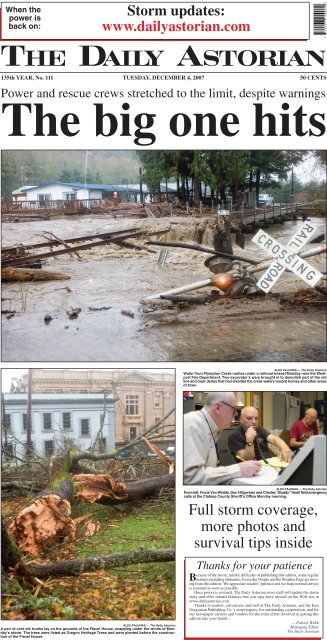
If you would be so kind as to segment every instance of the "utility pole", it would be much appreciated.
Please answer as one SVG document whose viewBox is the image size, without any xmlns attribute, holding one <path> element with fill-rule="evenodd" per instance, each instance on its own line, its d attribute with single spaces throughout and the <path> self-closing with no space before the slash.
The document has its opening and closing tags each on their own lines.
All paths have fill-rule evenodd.
<svg viewBox="0 0 327 640">
<path fill-rule="evenodd" d="M 238 152 L 234 150 L 233 155 L 233 203 L 237 206 L 238 202 L 239 180 L 239 169 L 238 156 Z"/>
<path fill-rule="evenodd" d="M 32 456 L 32 398 L 32 369 L 28 369 L 28 383 L 27 406 L 27 428 L 26 433 L 27 437 L 26 444 L 26 457 L 29 458 Z"/>
<path fill-rule="evenodd" d="M 2 420 L 4 439 L 4 443 L 6 449 L 7 447 L 8 439 L 6 419 L 5 416 L 5 402 L 4 395 L 3 393 L 1 394 L 2 400 L 1 406 L 2 408 Z"/>
<path fill-rule="evenodd" d="M 143 195 L 143 191 L 142 174 L 142 167 L 139 167 L 139 171 L 140 189 L 140 201 L 142 204 L 144 200 Z"/>
</svg>

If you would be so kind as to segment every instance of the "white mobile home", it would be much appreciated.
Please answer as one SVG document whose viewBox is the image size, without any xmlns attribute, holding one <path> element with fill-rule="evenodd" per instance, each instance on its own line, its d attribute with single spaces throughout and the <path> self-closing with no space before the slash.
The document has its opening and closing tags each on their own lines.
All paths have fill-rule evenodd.
<svg viewBox="0 0 327 640">
<path fill-rule="evenodd" d="M 123 202 L 127 202 L 134 199 L 135 188 L 130 188 L 125 185 L 66 183 L 59 182 L 53 182 L 35 186 L 27 186 L 13 192 L 13 199 L 18 202 L 37 202 L 43 206 L 48 202 L 57 201 L 77 200 L 82 201 L 114 199 L 118 196 L 118 199 Z"/>
</svg>

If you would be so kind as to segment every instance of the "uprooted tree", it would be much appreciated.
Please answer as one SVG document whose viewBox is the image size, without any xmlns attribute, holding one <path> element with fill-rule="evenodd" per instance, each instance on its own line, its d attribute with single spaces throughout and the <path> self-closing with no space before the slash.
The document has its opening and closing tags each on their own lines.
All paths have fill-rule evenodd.
<svg viewBox="0 0 327 640">
<path fill-rule="evenodd" d="M 73 474 L 69 471 L 72 458 L 68 453 L 54 461 L 49 484 L 32 503 L 21 511 L 10 526 L 8 532 L 4 528 L 2 538 L 3 549 L 2 556 L 5 560 L 2 567 L 5 571 L 19 561 L 20 570 L 26 575 L 40 577 L 52 575 L 77 575 L 85 571 L 93 571 L 136 563 L 172 561 L 174 557 L 174 549 L 149 549 L 108 555 L 96 558 L 84 558 L 46 565 L 35 563 L 24 564 L 20 559 L 19 549 L 26 555 L 37 556 L 43 549 L 63 540 L 74 540 L 76 532 L 76 525 L 71 515 L 71 504 L 73 499 L 85 502 L 113 505 L 152 495 L 163 487 L 174 486 L 174 473 L 125 483 L 116 481 L 110 476 L 103 474 Z"/>
<path fill-rule="evenodd" d="M 152 444 L 143 438 L 148 445 L 169 467 L 169 473 L 162 475 L 129 482 L 114 479 L 111 475 L 99 473 L 84 464 L 84 459 L 94 462 L 116 457 L 118 450 L 109 454 L 78 453 L 66 452 L 51 461 L 50 466 L 50 477 L 47 487 L 41 491 L 33 502 L 19 512 L 3 537 L 5 552 L 4 556 L 8 559 L 3 567 L 5 571 L 19 559 L 19 552 L 31 556 L 38 556 L 42 550 L 64 540 L 74 541 L 76 533 L 76 524 L 71 514 L 71 506 L 74 501 L 114 505 L 150 496 L 164 488 L 174 485 L 174 475 L 171 462 Z M 149 549 L 93 558 L 77 559 L 73 561 L 44 565 L 19 563 L 25 574 L 38 576 L 45 575 L 76 575 L 86 570 L 91 571 L 133 563 L 166 561 L 174 559 L 174 549 Z"/>
<path fill-rule="evenodd" d="M 74 457 L 68 453 L 54 460 L 51 470 L 51 476 L 49 484 L 30 505 L 23 509 L 17 516 L 9 528 L 9 532 L 17 544 L 24 553 L 34 556 L 38 555 L 42 548 L 66 538 L 73 541 L 76 531 L 76 526 L 71 515 L 71 505 L 73 498 L 82 502 L 107 504 L 112 505 L 135 499 L 149 496 L 164 487 L 174 485 L 174 474 L 167 474 L 126 483 L 121 481 L 116 482 L 112 476 L 103 474 L 72 474 L 70 470 L 73 464 Z"/>
</svg>

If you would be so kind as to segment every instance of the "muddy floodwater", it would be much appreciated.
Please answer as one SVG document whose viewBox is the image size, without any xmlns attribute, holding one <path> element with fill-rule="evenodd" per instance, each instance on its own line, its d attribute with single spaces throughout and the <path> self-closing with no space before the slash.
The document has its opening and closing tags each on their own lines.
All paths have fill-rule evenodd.
<svg viewBox="0 0 327 640">
<path fill-rule="evenodd" d="M 158 309 L 139 304 L 144 297 L 211 276 L 204 263 L 207 254 L 186 250 L 169 248 L 165 264 L 159 264 L 155 254 L 107 245 L 75 256 L 64 255 L 47 259 L 44 269 L 65 273 L 70 276 L 69 280 L 2 285 L 2 309 L 16 311 L 12 317 L 2 316 L 2 357 L 5 362 L 61 362 L 234 361 L 326 361 L 326 310 L 320 305 L 281 305 L 277 294 L 295 291 L 307 285 L 292 273 L 283 273 L 271 294 L 253 298 L 231 299 L 222 303 L 222 299 L 206 304 Z M 188 242 L 198 242 L 194 231 L 200 220 L 169 218 L 142 220 L 109 220 L 96 215 L 15 223 L 3 223 L 2 228 L 2 246 L 42 242 L 41 233 L 51 231 L 62 239 L 141 226 L 152 231 L 163 230 L 154 239 Z M 299 221 L 271 225 L 268 232 L 285 245 L 304 222 Z M 244 250 L 234 247 L 235 253 L 258 259 L 268 259 L 268 255 L 253 244 L 248 234 Z M 318 270 L 326 272 L 325 254 L 308 259 Z M 212 246 L 212 231 L 207 229 L 202 238 L 205 245 Z M 324 220 L 311 218 L 319 232 L 325 232 Z M 82 310 L 71 320 L 67 312 L 76 308 Z M 47 313 L 53 318 L 47 325 L 43 319 Z M 198 290 L 198 294 L 210 293 L 210 288 Z"/>
</svg>

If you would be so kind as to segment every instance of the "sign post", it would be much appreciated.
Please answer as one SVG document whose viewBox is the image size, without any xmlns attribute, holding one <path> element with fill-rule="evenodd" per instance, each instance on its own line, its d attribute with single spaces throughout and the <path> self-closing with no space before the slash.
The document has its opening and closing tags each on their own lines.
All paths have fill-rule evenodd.
<svg viewBox="0 0 327 640">
<path fill-rule="evenodd" d="M 288 245 L 284 246 L 279 242 L 273 238 L 265 231 L 260 229 L 252 239 L 255 244 L 268 252 L 275 259 L 257 282 L 257 286 L 267 294 L 287 268 L 290 270 L 307 284 L 312 287 L 316 285 L 323 275 L 305 260 L 297 255 L 299 251 L 314 234 L 316 227 L 307 222 L 296 233 L 291 239 Z"/>
</svg>

